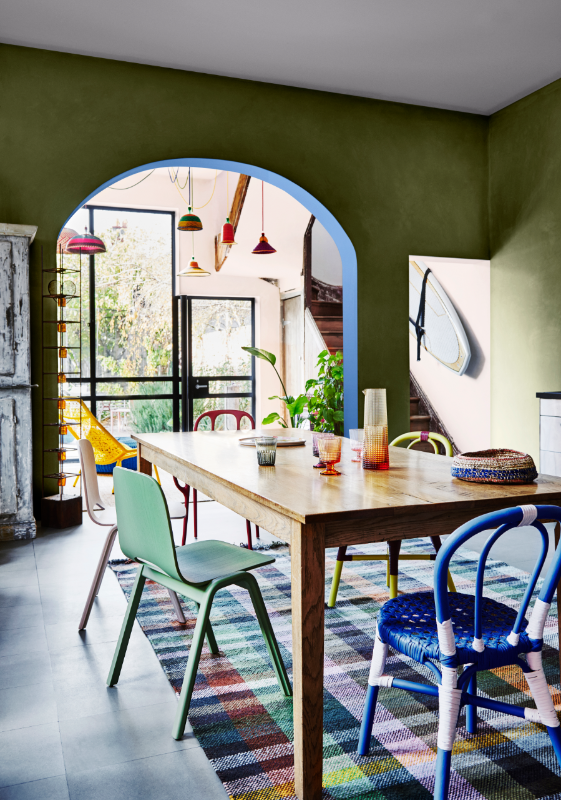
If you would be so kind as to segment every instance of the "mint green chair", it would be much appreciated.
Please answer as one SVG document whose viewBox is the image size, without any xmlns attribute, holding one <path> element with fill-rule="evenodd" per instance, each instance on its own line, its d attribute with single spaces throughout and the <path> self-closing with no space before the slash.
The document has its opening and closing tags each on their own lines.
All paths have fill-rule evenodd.
<svg viewBox="0 0 561 800">
<path fill-rule="evenodd" d="M 114 686 L 118 681 L 145 581 L 149 579 L 195 602 L 199 610 L 172 734 L 176 740 L 183 736 L 205 635 L 212 654 L 218 654 L 218 648 L 210 620 L 210 612 L 215 593 L 229 585 L 239 585 L 249 592 L 277 679 L 285 695 L 291 697 L 292 689 L 256 578 L 247 571 L 275 562 L 274 558 L 216 540 L 201 541 L 175 548 L 166 500 L 159 484 L 150 476 L 117 467 L 114 471 L 115 500 L 120 548 L 125 555 L 140 564 L 131 594 L 107 682 L 108 686 Z"/>
</svg>

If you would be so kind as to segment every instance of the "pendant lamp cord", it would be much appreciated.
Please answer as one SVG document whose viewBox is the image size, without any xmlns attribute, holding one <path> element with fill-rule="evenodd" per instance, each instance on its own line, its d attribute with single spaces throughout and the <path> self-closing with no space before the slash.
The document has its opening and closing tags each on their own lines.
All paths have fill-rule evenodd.
<svg viewBox="0 0 561 800">
<path fill-rule="evenodd" d="M 262 180 L 262 232 L 264 235 L 264 183 Z"/>
<path fill-rule="evenodd" d="M 421 345 L 422 339 L 425 334 L 425 328 L 426 292 L 427 279 L 431 271 L 429 267 L 424 274 L 420 296 L 419 307 L 416 322 L 409 316 L 409 321 L 414 325 L 417 341 L 417 361 L 421 361 Z"/>
</svg>

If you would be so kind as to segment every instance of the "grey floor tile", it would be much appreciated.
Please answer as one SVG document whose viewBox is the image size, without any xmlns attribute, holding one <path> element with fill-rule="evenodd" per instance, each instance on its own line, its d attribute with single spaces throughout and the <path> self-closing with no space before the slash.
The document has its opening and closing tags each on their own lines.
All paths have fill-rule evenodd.
<svg viewBox="0 0 561 800">
<path fill-rule="evenodd" d="M 42 625 L 30 627 L 0 630 L 0 656 L 11 655 L 15 655 L 22 653 L 46 651 L 48 649 L 44 626 Z"/>
<path fill-rule="evenodd" d="M 60 722 L 60 731 L 67 774 L 89 770 L 198 746 L 197 742 L 189 726 L 183 739 L 179 741 L 173 739 L 171 733 L 177 705 L 176 700 L 170 699 L 170 702 Z"/>
<path fill-rule="evenodd" d="M 0 607 L 16 605 L 23 605 L 36 604 L 41 602 L 41 598 L 38 584 L 25 586 L 7 587 L 0 588 Z"/>
<path fill-rule="evenodd" d="M 35 565 L 31 566 L 30 568 L 6 571 L 0 572 L 0 590 L 9 587 L 32 586 L 38 586 L 38 577 Z"/>
<path fill-rule="evenodd" d="M 48 652 L 28 652 L 20 654 L 4 656 L 0 658 L 0 689 L 23 686 L 34 682 L 51 680 L 51 667 L 50 658 Z"/>
<path fill-rule="evenodd" d="M 79 647 L 73 647 L 63 650 L 52 652 L 50 656 L 53 680 L 57 682 L 64 681 L 71 685 L 86 683 L 97 683 L 105 685 L 115 650 L 115 642 L 108 642 Z M 121 680 L 143 678 L 157 674 L 163 674 L 158 660 L 151 646 L 142 632 L 136 626 L 133 630 L 121 672 Z"/>
<path fill-rule="evenodd" d="M 50 778 L 16 785 L 0 789 L 0 800 L 69 800 L 69 795 L 66 775 Z"/>
<path fill-rule="evenodd" d="M 85 590 L 80 594 L 69 597 L 60 597 L 53 593 L 49 593 L 44 597 L 42 602 L 43 618 L 45 624 L 57 624 L 65 622 L 74 623 L 77 630 L 89 591 Z M 102 591 L 95 601 L 90 616 L 90 620 L 111 617 L 120 614 L 123 618 L 126 608 L 126 599 L 122 592 L 118 593 L 105 592 L 102 586 Z"/>
<path fill-rule="evenodd" d="M 116 642 L 119 636 L 124 616 L 124 609 L 116 609 L 114 615 L 90 618 L 85 630 L 79 631 L 75 620 L 62 622 L 57 624 L 46 624 L 45 629 L 49 650 L 53 652 L 71 647 L 107 642 Z"/>
<path fill-rule="evenodd" d="M 40 683 L 33 683 L 23 686 L 6 688 L 0 691 L 0 732 L 50 723 L 57 722 L 58 716 L 54 689 L 52 681 L 48 680 Z"/>
<path fill-rule="evenodd" d="M 36 626 L 43 623 L 43 617 L 42 606 L 39 602 L 34 604 L 14 605 L 0 607 L 0 630 L 15 628 Z"/>
<path fill-rule="evenodd" d="M 109 688 L 103 680 L 88 683 L 61 681 L 54 684 L 59 720 L 75 719 L 103 713 L 108 713 L 130 708 L 166 703 L 175 698 L 175 692 L 161 669 L 160 674 L 157 672 L 151 673 L 146 677 L 126 678 L 121 676 L 119 682 L 116 686 Z"/>
<path fill-rule="evenodd" d="M 31 540 L 28 540 L 23 544 L 16 542 L 4 543 L 0 544 L 0 575 L 4 574 L 11 571 L 27 570 L 35 567 L 36 563 L 33 545 Z"/>
<path fill-rule="evenodd" d="M 58 723 L 51 723 L 0 733 L 0 787 L 4 787 L 38 780 L 64 774 L 64 765 Z"/>
<path fill-rule="evenodd" d="M 227 800 L 228 797 L 221 782 L 212 768 L 201 748 L 195 747 L 188 750 L 159 756 L 68 776 L 68 781 L 71 800 L 155 800 L 186 800 L 197 797 L 201 800 Z"/>
</svg>

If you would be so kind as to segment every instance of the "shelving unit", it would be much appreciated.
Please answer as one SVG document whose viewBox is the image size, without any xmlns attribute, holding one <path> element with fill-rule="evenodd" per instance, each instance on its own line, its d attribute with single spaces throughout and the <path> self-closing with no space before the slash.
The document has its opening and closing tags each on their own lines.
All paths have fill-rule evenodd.
<svg viewBox="0 0 561 800">
<path fill-rule="evenodd" d="M 80 524 L 82 520 L 82 496 L 69 492 L 70 485 L 79 475 L 79 462 L 73 460 L 69 469 L 68 453 L 78 453 L 76 445 L 68 446 L 64 440 L 71 426 L 77 427 L 76 433 L 81 437 L 81 422 L 68 422 L 63 418 L 67 398 L 81 399 L 82 341 L 81 301 L 82 285 L 81 255 L 78 268 L 64 266 L 64 251 L 60 247 L 55 268 L 42 268 L 42 329 L 43 339 L 42 362 L 42 385 L 43 391 L 42 408 L 43 444 L 42 473 L 42 522 L 44 526 L 62 528 Z M 79 395 L 69 395 L 69 385 L 78 386 Z M 70 376 L 79 380 L 69 384 L 67 380 Z M 56 494 L 50 493 L 56 485 Z"/>
</svg>

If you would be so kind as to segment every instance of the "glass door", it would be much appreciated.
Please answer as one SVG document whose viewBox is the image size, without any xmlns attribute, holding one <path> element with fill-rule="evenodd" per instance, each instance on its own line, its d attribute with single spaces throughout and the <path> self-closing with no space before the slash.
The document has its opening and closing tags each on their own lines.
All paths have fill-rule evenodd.
<svg viewBox="0 0 561 800">
<path fill-rule="evenodd" d="M 241 348 L 255 345 L 255 302 L 253 298 L 215 298 L 187 297 L 187 343 L 185 379 L 187 385 L 181 393 L 186 400 L 189 430 L 193 429 L 194 422 L 203 411 L 219 409 L 237 409 L 247 411 L 255 418 L 255 371 L 254 358 Z M 216 430 L 236 429 L 236 419 L 227 416 L 218 418 Z M 211 429 L 208 418 L 202 421 L 200 429 Z M 241 427 L 250 427 L 247 418 Z"/>
</svg>

